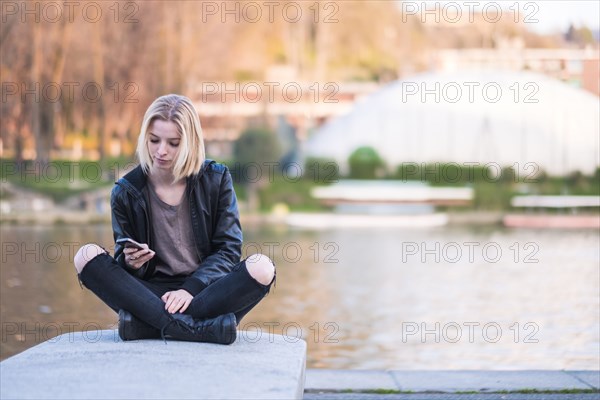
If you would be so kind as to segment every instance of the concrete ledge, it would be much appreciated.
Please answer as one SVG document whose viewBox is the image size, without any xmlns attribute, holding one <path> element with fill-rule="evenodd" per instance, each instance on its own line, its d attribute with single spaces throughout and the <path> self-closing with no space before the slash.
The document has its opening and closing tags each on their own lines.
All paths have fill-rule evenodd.
<svg viewBox="0 0 600 400">
<path fill-rule="evenodd" d="M 305 391 L 310 392 L 378 391 L 435 392 L 449 393 L 458 392 L 473 392 L 486 393 L 504 391 L 523 391 L 527 390 L 548 391 L 581 390 L 600 390 L 600 371 L 563 371 L 541 370 L 506 371 L 455 370 L 409 371 L 399 370 L 382 371 L 364 370 L 335 370 L 309 369 L 306 373 L 306 380 Z"/>
<path fill-rule="evenodd" d="M 592 387 L 596 389 L 600 390 L 600 371 L 564 371 L 573 376 Z"/>
<path fill-rule="evenodd" d="M 183 399 L 301 399 L 303 395 L 306 352 L 306 342 L 278 335 L 253 332 L 238 331 L 238 340 L 231 346 L 173 341 L 149 340 L 122 342 L 115 330 L 77 332 L 64 334 L 27 350 L 0 363 L 0 399 L 129 399 L 133 398 L 154 399 L 174 398 Z"/>
<path fill-rule="evenodd" d="M 308 391 L 353 391 L 388 390 L 399 390 L 398 386 L 394 380 L 392 375 L 386 371 L 376 370 L 339 370 L 317 369 L 308 369 L 306 373 L 306 382 L 305 389 Z"/>
</svg>

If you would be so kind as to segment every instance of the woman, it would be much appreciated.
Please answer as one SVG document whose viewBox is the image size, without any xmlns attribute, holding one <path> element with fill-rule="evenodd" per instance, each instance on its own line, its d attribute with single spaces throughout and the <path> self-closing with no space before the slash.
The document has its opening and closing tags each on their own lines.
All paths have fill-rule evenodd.
<svg viewBox="0 0 600 400">
<path fill-rule="evenodd" d="M 75 255 L 74 262 L 80 281 L 119 314 L 119 334 L 122 340 L 165 337 L 182 340 L 229 344 L 236 340 L 236 325 L 268 292 L 275 278 L 274 264 L 266 255 L 256 254 L 240 262 L 242 236 L 236 198 L 228 168 L 205 158 L 202 130 L 197 112 L 188 97 L 170 94 L 156 99 L 148 109 L 144 117 L 137 146 L 137 155 L 141 164 L 117 182 L 111 194 L 112 226 L 116 243 L 114 259 L 104 248 L 95 244 L 85 244 Z M 137 247 L 120 241 L 128 237 L 141 245 Z"/>
</svg>

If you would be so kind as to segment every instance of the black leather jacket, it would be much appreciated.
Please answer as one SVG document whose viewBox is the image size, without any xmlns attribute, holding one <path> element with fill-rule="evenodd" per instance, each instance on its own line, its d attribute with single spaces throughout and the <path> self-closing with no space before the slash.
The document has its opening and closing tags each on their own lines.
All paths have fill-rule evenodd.
<svg viewBox="0 0 600 400">
<path fill-rule="evenodd" d="M 190 211 L 195 242 L 201 265 L 187 278 L 181 287 L 194 296 L 207 286 L 230 272 L 239 261 L 241 256 L 242 236 L 236 197 L 233 187 L 231 176 L 226 166 L 207 159 L 198 174 L 188 177 L 186 191 L 190 204 Z M 152 250 L 152 224 L 150 220 L 147 202 L 142 190 L 147 183 L 147 177 L 140 166 L 136 168 L 117 181 L 111 193 L 112 225 L 114 239 L 129 237 L 141 243 L 147 243 Z M 138 270 L 126 266 L 122 245 L 115 244 L 115 260 L 130 273 L 143 279 L 150 279 L 155 273 L 155 259 L 150 260 Z"/>
</svg>

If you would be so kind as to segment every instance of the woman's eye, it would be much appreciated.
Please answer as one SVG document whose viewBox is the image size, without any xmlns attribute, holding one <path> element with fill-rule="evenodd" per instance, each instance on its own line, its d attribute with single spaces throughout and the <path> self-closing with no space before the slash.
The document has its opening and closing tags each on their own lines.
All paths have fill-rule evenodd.
<svg viewBox="0 0 600 400">
<path fill-rule="evenodd" d="M 174 142 L 176 143 L 171 143 L 169 144 L 173 147 L 177 147 L 179 146 L 179 142 Z"/>
<path fill-rule="evenodd" d="M 154 139 L 151 139 L 150 142 L 153 143 L 158 143 L 158 140 Z"/>
</svg>

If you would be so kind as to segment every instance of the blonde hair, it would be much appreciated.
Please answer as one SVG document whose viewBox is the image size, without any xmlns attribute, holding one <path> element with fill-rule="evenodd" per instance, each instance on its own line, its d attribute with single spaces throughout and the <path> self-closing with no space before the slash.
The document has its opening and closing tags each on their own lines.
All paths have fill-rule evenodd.
<svg viewBox="0 0 600 400">
<path fill-rule="evenodd" d="M 205 152 L 203 134 L 198 114 L 191 100 L 184 96 L 173 94 L 158 97 L 148 108 L 143 119 L 136 152 L 141 166 L 146 174 L 150 172 L 153 162 L 148 149 L 148 142 L 149 138 L 148 131 L 153 122 L 158 119 L 173 122 L 177 127 L 181 140 L 177 156 L 173 168 L 173 173 L 175 181 L 188 177 L 198 172 L 205 160 Z"/>
</svg>

